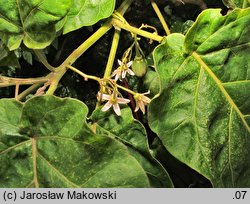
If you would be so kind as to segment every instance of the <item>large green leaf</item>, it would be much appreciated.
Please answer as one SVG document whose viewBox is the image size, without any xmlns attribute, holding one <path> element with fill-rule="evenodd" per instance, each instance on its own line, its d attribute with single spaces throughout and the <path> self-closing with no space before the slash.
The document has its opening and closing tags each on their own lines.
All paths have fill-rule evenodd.
<svg viewBox="0 0 250 204">
<path fill-rule="evenodd" d="M 180 34 L 173 34 L 167 37 L 163 44 L 157 47 L 154 52 L 155 65 L 161 81 L 161 89 L 160 96 L 151 102 L 149 108 L 149 125 L 158 134 L 167 150 L 177 158 L 209 179 L 215 187 L 250 187 L 250 136 L 249 119 L 247 123 L 247 116 L 250 112 L 250 25 L 250 9 L 237 9 L 225 16 L 221 16 L 219 9 L 210 9 L 201 13 L 197 20 L 185 37 Z"/>
<path fill-rule="evenodd" d="M 127 108 L 122 108 L 121 113 L 122 111 L 121 117 L 114 115 L 112 111 L 102 112 L 100 108 L 94 111 L 91 117 L 92 120 L 97 133 L 106 135 L 117 139 L 126 145 L 129 150 L 131 155 L 136 158 L 141 165 L 144 169 L 148 176 L 150 183 L 150 187 L 173 187 L 172 182 L 168 174 L 155 158 L 151 155 L 149 147 L 147 141 L 147 137 L 145 129 L 142 124 L 138 121 L 134 119 L 130 108 L 126 107 Z"/>
<path fill-rule="evenodd" d="M 23 41 L 26 46 L 30 48 L 40 49 L 44 48 L 50 44 L 54 38 L 56 33 L 55 24 L 63 18 L 67 13 L 72 3 L 72 0 L 62 0 L 58 1 L 44 0 L 7 0 L 3 1 L 0 1 L 0 37 L 7 46 L 11 50 L 17 49 Z"/>
<path fill-rule="evenodd" d="M 94 24 L 100 20 L 108 17 L 111 15 L 114 9 L 115 5 L 115 0 L 98 0 L 100 1 L 92 0 L 73 0 L 73 4 L 66 18 L 66 21 L 64 27 L 64 34 L 75 30 L 80 28 L 84 26 L 89 26 Z"/>
<path fill-rule="evenodd" d="M 87 108 L 84 104 L 77 100 L 67 98 L 62 99 L 52 96 L 33 97 L 23 105 L 15 100 L 3 99 L 0 100 L 0 183 L 0 187 L 101 187 L 149 187 L 149 182 L 145 172 L 138 162 L 132 157 L 124 145 L 112 138 L 95 134 L 87 127 L 86 122 Z"/>
</svg>

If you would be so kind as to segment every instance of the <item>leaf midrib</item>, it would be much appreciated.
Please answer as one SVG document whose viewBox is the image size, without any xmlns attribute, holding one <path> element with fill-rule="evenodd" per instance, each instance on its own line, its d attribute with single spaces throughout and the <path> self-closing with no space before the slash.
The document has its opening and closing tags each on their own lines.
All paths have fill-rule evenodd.
<svg viewBox="0 0 250 204">
<path fill-rule="evenodd" d="M 208 74 L 214 81 L 217 85 L 218 87 L 221 91 L 223 95 L 224 95 L 228 102 L 233 108 L 237 113 L 241 119 L 245 127 L 249 134 L 250 132 L 250 128 L 247 123 L 244 117 L 244 116 L 238 107 L 234 102 L 233 100 L 224 87 L 222 82 L 219 79 L 209 67 L 196 52 L 193 52 L 192 55 L 197 61 L 201 66 Z"/>
<path fill-rule="evenodd" d="M 201 145 L 200 139 L 198 127 L 198 123 L 197 118 L 198 120 L 197 113 L 197 109 L 198 97 L 199 87 L 201 78 L 203 71 L 202 73 L 202 69 L 200 69 L 199 74 L 197 81 L 197 83 L 195 91 L 194 99 L 193 112 L 193 116 L 195 123 L 195 127 L 196 135 L 199 146 L 199 147 L 201 151 L 202 156 L 209 171 L 210 176 L 212 176 L 213 177 L 210 170 L 212 169 L 208 167 L 210 166 L 209 165 L 205 155 L 206 155 L 203 150 L 202 143 Z"/>
<path fill-rule="evenodd" d="M 231 174 L 232 187 L 236 186 L 235 185 L 234 182 L 235 178 L 234 180 L 234 174 L 231 161 L 231 133 L 232 123 L 233 107 L 231 107 L 230 110 L 229 120 L 228 127 L 228 162 Z"/>
</svg>

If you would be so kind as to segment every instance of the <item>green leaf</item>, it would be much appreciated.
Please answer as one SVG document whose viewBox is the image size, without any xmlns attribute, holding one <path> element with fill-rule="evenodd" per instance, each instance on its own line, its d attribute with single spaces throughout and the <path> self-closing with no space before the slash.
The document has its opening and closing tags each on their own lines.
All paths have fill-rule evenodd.
<svg viewBox="0 0 250 204">
<path fill-rule="evenodd" d="M 149 147 L 147 141 L 147 137 L 145 129 L 142 124 L 138 121 L 134 119 L 130 108 L 126 107 L 121 109 L 121 116 L 116 116 L 112 111 L 102 112 L 100 108 L 96 109 L 93 113 L 91 117 L 93 121 L 93 126 L 96 130 L 97 133 L 106 135 L 115 138 L 125 144 L 129 150 L 131 155 L 139 162 L 146 172 L 150 182 L 150 187 L 173 187 L 172 182 L 168 174 L 165 170 L 155 158 L 151 155 Z"/>
<path fill-rule="evenodd" d="M 25 45 L 29 48 L 40 49 L 44 48 L 50 44 L 54 38 L 56 33 L 55 24 L 63 18 L 67 13 L 72 3 L 72 0 L 62 0 L 58 1 L 44 0 L 7 0 L 0 2 L 0 37 L 10 50 L 14 50 L 18 48 L 23 40 Z"/>
<path fill-rule="evenodd" d="M 100 20 L 109 17 L 112 13 L 114 9 L 115 5 L 115 0 L 103 0 L 99 1 L 87 0 L 73 0 L 73 3 L 69 12 L 67 15 L 67 18 L 64 27 L 64 34 L 78 29 L 84 26 L 89 26 L 94 24 Z"/>
<path fill-rule="evenodd" d="M 0 99 L 0 178 L 1 180 L 0 187 L 87 187 L 149 187 L 148 179 L 144 171 L 140 165 L 130 154 L 124 145 L 111 138 L 93 133 L 87 126 L 85 121 L 88 110 L 86 106 L 80 101 L 68 98 L 62 99 L 52 96 L 43 96 L 39 97 L 35 97 L 22 104 L 14 100 L 4 99 Z"/>
<path fill-rule="evenodd" d="M 250 0 L 223 0 L 223 3 L 229 8 L 233 8 L 231 9 L 238 8 L 246 8 L 250 6 Z"/>
<path fill-rule="evenodd" d="M 160 96 L 151 101 L 149 108 L 149 123 L 152 130 L 156 132 L 169 152 L 177 158 L 209 179 L 215 187 L 250 187 L 250 130 L 247 116 L 250 112 L 250 54 L 250 9 L 237 9 L 225 16 L 221 16 L 219 9 L 208 9 L 201 14 L 187 34 L 186 37 L 180 34 L 173 34 L 167 37 L 166 41 L 155 49 L 154 54 L 155 65 L 161 81 L 161 89 Z"/>
<path fill-rule="evenodd" d="M 11 66 L 15 67 L 20 68 L 20 65 L 17 57 L 13 51 L 10 52 L 6 46 L 4 45 L 2 41 L 0 41 L 0 66 Z"/>
<path fill-rule="evenodd" d="M 159 93 L 160 85 L 159 81 L 159 77 L 157 73 L 154 71 L 150 70 L 149 69 L 143 79 L 143 84 L 145 91 L 150 91 L 150 93 L 149 97 L 151 98 L 155 96 L 155 95 Z"/>
<path fill-rule="evenodd" d="M 29 51 L 25 51 L 25 49 L 22 53 L 22 55 L 25 61 L 29 63 L 31 65 L 33 65 L 33 57 L 31 52 Z"/>
</svg>

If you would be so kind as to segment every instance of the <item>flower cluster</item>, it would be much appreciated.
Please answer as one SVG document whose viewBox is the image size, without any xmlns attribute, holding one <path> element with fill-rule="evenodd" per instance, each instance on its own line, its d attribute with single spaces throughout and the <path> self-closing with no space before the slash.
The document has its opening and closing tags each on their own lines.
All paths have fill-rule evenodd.
<svg viewBox="0 0 250 204">
<path fill-rule="evenodd" d="M 115 79 L 106 79 L 99 81 L 99 83 L 101 87 L 101 91 L 98 92 L 97 97 L 98 101 L 103 102 L 103 101 L 107 101 L 104 105 L 101 110 L 105 112 L 111 108 L 111 106 L 116 114 L 116 115 L 120 116 L 121 112 L 119 104 L 126 104 L 130 102 L 130 100 L 122 97 L 118 97 L 122 95 L 118 92 L 118 88 L 122 89 L 132 94 L 136 103 L 136 106 L 134 111 L 136 112 L 140 109 L 144 115 L 145 113 L 145 107 L 149 102 L 150 104 L 150 99 L 146 96 L 144 95 L 149 94 L 149 92 L 143 93 L 137 93 L 132 91 L 117 84 L 117 82 L 118 78 L 121 82 L 126 76 L 126 74 L 132 75 L 132 76 L 136 74 L 130 69 L 130 68 L 132 64 L 132 60 L 127 63 L 127 58 L 123 58 L 123 60 L 118 60 L 119 68 L 115 69 L 111 76 L 111 77 L 115 77 Z"/>
<path fill-rule="evenodd" d="M 127 73 L 132 76 L 134 76 L 135 75 L 133 71 L 130 68 L 132 64 L 132 61 L 130 61 L 127 63 L 120 60 L 118 60 L 119 67 L 115 70 L 114 71 L 112 75 L 110 76 L 113 77 L 115 76 L 115 81 L 119 80 L 117 79 L 121 80 L 125 78 Z"/>
<path fill-rule="evenodd" d="M 99 92 L 98 91 L 97 97 L 99 101 L 107 100 L 105 101 L 107 101 L 105 105 L 102 107 L 102 111 L 104 111 L 104 112 L 108 110 L 112 107 L 115 113 L 119 116 L 121 115 L 121 111 L 119 105 L 120 104 L 126 104 L 130 102 L 130 101 L 131 100 L 120 97 L 119 98 L 117 94 L 115 91 L 111 94 L 106 94 Z M 151 100 L 144 94 L 148 94 L 149 92 L 141 94 L 140 93 L 136 93 L 134 94 L 134 98 L 136 102 L 136 106 L 134 111 L 137 112 L 140 108 L 142 112 L 144 115 L 145 113 L 145 107 Z"/>
</svg>

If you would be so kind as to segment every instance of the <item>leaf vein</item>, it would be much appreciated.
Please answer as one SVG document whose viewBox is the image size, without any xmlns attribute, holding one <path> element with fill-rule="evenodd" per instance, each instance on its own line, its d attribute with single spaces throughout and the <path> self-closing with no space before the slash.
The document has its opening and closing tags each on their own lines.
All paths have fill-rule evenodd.
<svg viewBox="0 0 250 204">
<path fill-rule="evenodd" d="M 224 87 L 222 83 L 217 77 L 214 73 L 202 59 L 196 52 L 193 52 L 192 55 L 198 62 L 201 66 L 209 75 L 214 81 L 217 85 L 221 91 L 223 95 L 224 95 L 228 102 L 234 109 L 237 113 L 241 119 L 247 131 L 250 133 L 250 128 L 247 123 L 244 117 L 244 116 L 237 106 L 234 102 L 233 100 Z"/>
<path fill-rule="evenodd" d="M 79 188 L 81 187 L 77 185 L 69 180 L 67 180 L 69 179 L 56 168 L 45 158 L 38 152 L 37 153 L 37 154 L 50 168 L 52 170 L 58 175 L 62 178 L 62 180 L 66 181 L 65 182 L 71 186 L 73 186 L 75 188 Z"/>
<path fill-rule="evenodd" d="M 236 186 L 235 185 L 234 180 L 234 174 L 231 162 L 231 134 L 232 122 L 233 108 L 231 105 L 229 117 L 228 128 L 228 158 L 229 166 L 231 174 L 232 187 Z"/>
</svg>

